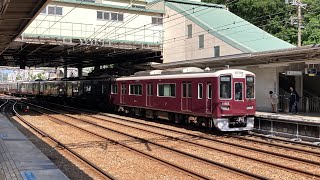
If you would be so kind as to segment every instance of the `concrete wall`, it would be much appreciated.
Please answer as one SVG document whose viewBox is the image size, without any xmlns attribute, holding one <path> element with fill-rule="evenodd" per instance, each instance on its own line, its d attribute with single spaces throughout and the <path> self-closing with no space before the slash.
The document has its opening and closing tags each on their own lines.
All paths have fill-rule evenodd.
<svg viewBox="0 0 320 180">
<path fill-rule="evenodd" d="M 145 12 L 129 10 L 125 8 L 121 9 L 88 5 L 79 5 L 77 8 L 73 9 L 77 4 L 72 3 L 56 2 L 52 1 L 48 6 L 55 6 L 62 7 L 63 15 L 55 15 L 39 14 L 24 32 L 30 34 L 41 34 L 47 36 L 75 37 L 79 38 L 102 39 L 122 40 L 148 42 L 162 42 L 162 37 L 163 25 L 152 25 L 152 17 L 162 17 L 162 13 Z M 120 22 L 114 21 L 101 20 L 97 19 L 97 11 L 123 13 L 124 15 L 124 21 Z M 129 1 L 127 1 L 127 5 L 129 5 Z"/>
<path fill-rule="evenodd" d="M 276 92 L 278 92 L 278 83 L 277 68 L 275 67 L 258 67 L 254 66 L 256 67 L 248 67 L 247 70 L 252 72 L 256 74 L 256 92 L 257 110 L 264 111 L 271 111 L 271 106 L 269 96 L 269 92 L 270 90 Z"/>
<path fill-rule="evenodd" d="M 170 8 L 166 7 L 166 17 L 170 17 L 165 19 L 164 24 L 164 42 L 163 49 L 164 63 L 197 59 L 212 57 L 214 56 L 214 46 L 220 46 L 220 56 L 239 54 L 243 52 L 235 48 L 216 37 L 206 32 L 202 28 L 180 14 Z M 192 24 L 192 38 L 187 38 L 187 25 Z M 204 35 L 204 48 L 199 49 L 199 35 Z"/>
</svg>

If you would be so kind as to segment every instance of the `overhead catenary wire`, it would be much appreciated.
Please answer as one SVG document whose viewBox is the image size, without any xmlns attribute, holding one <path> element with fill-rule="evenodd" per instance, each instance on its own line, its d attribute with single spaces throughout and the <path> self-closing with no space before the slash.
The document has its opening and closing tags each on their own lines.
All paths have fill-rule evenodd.
<svg viewBox="0 0 320 180">
<path fill-rule="evenodd" d="M 200 5 L 193 4 L 197 7 L 193 7 L 187 10 L 182 11 L 178 12 L 177 13 L 172 15 L 169 17 L 164 17 L 164 19 L 166 18 L 170 18 L 176 15 L 184 13 L 190 10 L 194 11 L 192 13 L 192 14 L 195 13 L 200 12 L 205 10 L 210 9 L 210 11 L 203 13 L 202 15 L 210 12 L 211 11 L 216 10 L 216 8 L 213 8 L 212 7 L 214 6 L 207 6 L 203 9 L 200 10 L 196 12 L 194 10 L 197 8 L 203 7 L 204 6 Z M 130 35 L 135 33 L 135 32 L 139 32 L 141 30 L 151 30 L 153 29 L 149 29 L 155 26 L 158 26 L 151 23 L 148 24 L 147 24 L 133 30 L 129 31 L 130 32 L 134 31 L 133 33 L 129 34 L 125 34 L 128 35 Z M 226 4 L 227 5 L 229 5 L 237 1 L 238 0 L 233 0 L 235 1 L 232 1 Z M 151 27 L 147 29 L 144 28 L 149 25 L 153 25 Z M 182 17 L 178 17 L 180 18 L 173 19 L 169 21 L 166 22 L 166 23 L 171 21 L 174 20 L 181 18 L 184 18 Z M 117 34 L 118 38 L 120 38 L 119 34 Z M 222 8 L 221 6 L 220 8 Z M 211 8 L 212 8 L 211 10 L 210 7 Z M 126 33 L 128 33 L 127 31 Z M 152 33 L 151 35 L 153 35 Z M 123 37 L 122 35 L 121 37 Z"/>
<path fill-rule="evenodd" d="M 214 29 L 212 29 L 212 28 L 197 32 L 192 34 L 192 35 L 204 33 L 209 31 L 210 32 L 217 32 L 225 30 L 228 30 L 240 27 L 245 26 L 251 25 L 251 23 L 246 23 L 249 21 L 243 20 L 241 21 L 239 21 L 223 25 L 218 27 L 214 27 Z M 284 13 L 286 12 L 280 12 L 272 14 L 271 14 L 254 18 L 254 20 L 257 20 L 265 17 L 269 17 L 275 15 Z M 176 41 L 180 38 L 184 38 L 189 35 L 183 35 L 181 36 L 165 40 L 162 42 L 165 43 L 167 41 Z M 215 29 L 219 28 L 226 27 L 228 26 L 237 24 L 238 23 L 245 23 L 247 24 L 231 27 L 232 28 L 228 28 L 217 30 Z M 183 23 L 185 22 L 180 22 L 182 23 L 173 24 L 175 25 L 165 28 L 164 31 L 165 31 L 170 28 L 174 27 Z M 270 18 L 271 19 L 267 19 L 260 21 L 254 21 L 255 23 L 259 22 L 263 22 L 274 18 Z M 196 15 L 199 16 L 204 15 L 202 14 L 200 15 Z M 146 36 L 149 36 L 153 34 L 150 34 Z M 280 16 L 278 16 L 274 17 L 275 18 Z M 288 11 L 290 12 L 294 11 L 292 10 L 293 11 Z"/>
<path fill-rule="evenodd" d="M 179 37 L 184 39 L 177 39 L 173 38 L 172 40 L 174 40 L 171 42 L 165 42 L 161 45 L 163 45 L 174 42 L 185 40 L 185 37 L 188 35 L 184 35 Z M 218 30 L 214 30 L 217 32 L 231 29 L 236 28 L 243 26 L 251 25 L 253 24 L 247 23 L 246 24 L 237 26 L 235 27 L 229 28 L 225 28 Z M 263 16 L 261 16 L 254 19 L 257 20 L 262 18 L 265 17 L 271 17 L 269 16 L 280 14 L 285 12 L 279 12 L 277 13 L 271 14 Z M 195 32 L 197 33 L 192 33 L 192 35 L 207 33 L 210 33 L 210 30 L 203 30 L 205 31 Z M 250 30 L 251 29 L 247 29 L 245 30 L 239 31 L 227 34 L 225 35 L 227 36 L 233 34 L 242 32 Z M 116 52 L 114 53 L 109 53 L 108 56 L 115 54 L 118 55 L 123 53 L 119 52 Z M 230 25 L 234 25 L 234 23 L 231 23 L 226 25 L 220 26 L 220 27 L 224 27 Z M 242 21 L 235 22 L 235 23 L 248 22 L 244 20 Z M 121 51 L 124 53 L 128 51 L 126 50 Z M 258 22 L 263 22 L 264 20 L 260 21 L 255 21 Z M 288 20 L 284 20 L 280 22 L 284 22 Z M 273 18 L 276 18 L 280 16 L 277 16 Z M 265 24 L 263 27 L 266 26 Z M 219 27 L 215 27 L 218 28 L 220 28 Z M 176 45 L 175 47 L 177 47 Z"/>
<path fill-rule="evenodd" d="M 274 37 L 263 37 L 261 38 L 250 40 L 249 40 L 238 42 L 239 43 L 252 42 L 264 39 L 269 39 Z M 111 53 L 109 53 L 108 56 L 113 57 L 113 56 L 122 54 L 126 52 L 126 50 L 121 51 L 123 52 Z M 198 49 L 194 49 L 196 50 L 191 50 L 179 52 L 173 54 L 169 54 L 171 55 L 184 53 L 186 52 L 190 52 L 200 50 Z M 226 35 L 226 36 L 229 35 L 237 33 L 247 31 L 252 29 L 247 29 L 245 30 L 239 31 L 227 34 Z M 179 46 L 175 46 L 172 48 L 176 48 L 186 46 L 184 43 L 183 45 Z M 189 46 L 196 46 L 198 45 L 191 44 L 186 45 Z M 213 38 L 211 37 L 207 38 L 203 39 L 205 40 L 208 40 Z M 211 47 L 206 48 L 201 48 L 201 50 L 205 49 L 209 49 L 210 48 L 210 49 L 213 47 Z M 285 19 L 285 20 L 280 21 L 280 22 L 284 22 L 289 21 Z M 220 45 L 220 47 L 226 46 L 229 44 L 224 44 L 226 45 Z M 267 25 L 262 25 L 265 26 Z M 181 39 L 184 40 L 186 39 Z M 265 33 L 267 33 L 266 31 Z"/>
<path fill-rule="evenodd" d="M 40 36 L 44 34 L 46 32 L 56 24 L 59 22 L 65 17 L 69 14 L 75 9 L 82 4 L 85 0 L 81 0 L 80 2 L 76 4 L 76 6 L 71 9 L 68 13 L 64 15 L 57 21 L 56 21 L 44 31 L 38 36 Z M 21 49 L 18 53 L 18 54 L 23 50 L 31 44 L 29 43 L 30 44 L 25 44 L 27 45 L 22 48 Z M 32 42 L 34 41 L 33 39 Z"/>
</svg>

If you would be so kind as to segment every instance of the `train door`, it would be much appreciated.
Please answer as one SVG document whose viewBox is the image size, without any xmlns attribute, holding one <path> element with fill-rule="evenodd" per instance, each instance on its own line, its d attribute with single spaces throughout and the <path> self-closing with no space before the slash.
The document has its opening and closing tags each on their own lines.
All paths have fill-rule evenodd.
<svg viewBox="0 0 320 180">
<path fill-rule="evenodd" d="M 186 111 L 191 111 L 192 105 L 192 86 L 191 82 L 183 82 L 182 85 L 182 93 L 181 106 L 181 110 Z"/>
<path fill-rule="evenodd" d="M 152 107 L 153 105 L 152 96 L 153 98 L 153 84 L 151 83 L 147 83 L 146 90 L 147 94 L 146 92 L 146 106 L 148 107 Z"/>
<path fill-rule="evenodd" d="M 125 104 L 126 88 L 126 84 L 125 83 L 121 83 L 120 99 L 120 103 L 123 104 Z"/>
<path fill-rule="evenodd" d="M 207 83 L 206 92 L 206 112 L 207 114 L 211 114 L 212 112 L 212 85 L 211 83 Z"/>
</svg>

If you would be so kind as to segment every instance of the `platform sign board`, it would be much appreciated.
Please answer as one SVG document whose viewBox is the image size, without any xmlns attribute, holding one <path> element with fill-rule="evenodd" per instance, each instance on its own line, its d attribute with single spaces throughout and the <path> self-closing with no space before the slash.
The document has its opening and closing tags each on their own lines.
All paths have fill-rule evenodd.
<svg viewBox="0 0 320 180">
<path fill-rule="evenodd" d="M 285 74 L 287 76 L 302 76 L 303 72 L 302 74 L 302 71 L 286 71 Z"/>
<path fill-rule="evenodd" d="M 316 76 L 317 74 L 317 69 L 315 68 L 308 68 L 307 74 L 310 76 Z"/>
</svg>

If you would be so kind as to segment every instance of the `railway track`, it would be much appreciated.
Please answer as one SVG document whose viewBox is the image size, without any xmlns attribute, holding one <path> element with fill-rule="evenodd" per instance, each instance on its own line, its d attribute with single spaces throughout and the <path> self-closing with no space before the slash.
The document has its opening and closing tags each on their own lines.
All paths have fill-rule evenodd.
<svg viewBox="0 0 320 180">
<path fill-rule="evenodd" d="M 107 128 L 103 126 L 100 126 L 94 123 L 91 123 L 82 119 L 77 119 L 73 117 L 74 120 L 77 120 L 81 122 L 85 122 L 94 126 L 123 135 L 127 136 L 136 140 L 136 141 L 151 144 L 155 146 L 157 146 L 157 148 L 162 148 L 166 150 L 168 150 L 172 153 L 173 152 L 179 155 L 179 156 L 183 156 L 189 159 L 190 161 L 190 158 L 198 162 L 204 163 L 211 166 L 214 166 L 225 171 L 228 171 L 233 173 L 247 178 L 262 179 L 266 179 L 265 177 L 261 176 L 238 169 L 227 165 L 212 161 L 211 160 L 196 156 L 192 154 L 188 153 L 172 148 L 168 147 L 140 138 L 124 133 Z M 115 141 L 109 138 L 107 138 L 91 131 L 84 129 L 73 124 L 69 123 L 64 120 L 62 120 L 59 118 L 46 114 L 51 118 L 52 118 L 56 121 L 60 121 L 60 123 L 64 123 L 68 125 L 82 130 L 83 131 L 90 133 L 94 135 L 99 136 L 113 142 L 130 148 L 135 151 L 139 151 L 139 153 L 142 153 L 151 157 L 152 158 L 159 159 L 158 157 L 154 156 L 152 156 L 149 154 L 126 145 L 120 141 Z M 179 167 L 180 170 L 183 169 L 183 171 L 187 171 L 200 178 L 208 179 L 210 177 L 207 177 L 198 173 L 190 171 L 190 170 L 180 166 L 176 165 L 174 166 Z M 172 165 L 172 163 L 163 159 L 161 161 Z M 39 112 L 40 113 L 45 113 L 38 110 L 34 110 Z M 53 112 L 53 111 L 46 108 L 45 109 L 50 111 Z M 38 106 L 38 108 L 42 108 L 40 107 Z"/>
<path fill-rule="evenodd" d="M 264 160 L 254 158 L 234 153 L 228 151 L 213 147 L 189 141 L 179 138 L 150 131 L 144 129 L 126 125 L 127 124 L 112 122 L 108 121 L 111 123 L 120 125 L 135 129 L 141 131 L 166 137 L 167 138 L 178 140 L 182 142 L 187 143 L 211 150 L 213 150 L 234 155 L 239 157 L 248 159 L 262 163 L 271 166 L 283 169 L 284 170 L 289 170 L 292 172 L 296 173 L 303 174 L 310 177 L 315 177 L 320 178 L 320 175 L 309 172 L 304 171 L 299 169 L 286 166 L 274 163 Z M 252 148 L 237 144 L 231 143 L 227 143 L 220 140 L 210 138 L 200 137 L 203 138 L 213 141 L 218 142 L 222 144 L 227 144 L 234 147 L 241 148 L 253 151 L 270 155 L 276 156 L 280 158 L 284 158 L 291 161 L 297 161 L 300 163 L 311 164 L 316 166 L 320 165 L 320 163 L 318 162 L 313 161 L 299 158 L 286 155 L 277 153 L 269 152 L 257 149 L 258 148 Z M 159 128 L 163 130 L 170 131 L 175 131 L 175 133 L 178 133 L 186 135 L 195 136 L 195 135 L 174 130 L 156 126 L 153 126 L 153 128 Z M 106 127 L 98 125 L 87 120 L 76 118 L 74 116 L 66 115 L 67 116 L 78 120 L 84 122 L 106 129 Z M 133 138 L 137 138 L 128 134 L 122 133 L 122 132 L 107 128 L 109 130 L 113 131 L 117 133 L 124 134 Z M 102 121 L 107 121 L 106 119 L 100 118 L 90 115 L 91 119 L 92 118 L 98 119 Z M 141 141 L 145 141 L 149 143 L 154 143 L 145 139 L 138 138 Z M 140 124 L 141 126 L 141 124 L 145 125 L 147 124 L 136 122 L 133 123 Z M 128 119 L 117 118 L 122 120 L 129 121 Z M 52 112 L 58 113 L 60 112 L 49 110 Z M 151 126 L 153 125 L 149 125 L 147 126 Z M 114 118 L 116 117 L 111 117 Z M 160 144 L 155 144 L 158 145 Z"/>
<path fill-rule="evenodd" d="M 199 135 L 197 134 L 186 132 L 179 130 L 168 128 L 161 126 L 153 125 L 146 123 L 142 122 L 144 121 L 139 119 L 133 118 L 123 118 L 122 116 L 97 112 L 92 111 L 88 110 L 78 109 L 73 107 L 60 105 L 52 103 L 49 103 L 61 109 L 64 108 L 68 108 L 68 111 L 72 111 L 74 112 L 83 114 L 84 112 L 89 113 L 93 113 L 101 116 L 106 117 L 117 119 L 119 120 L 137 124 L 154 128 L 156 128 L 164 130 L 191 136 L 195 138 L 199 137 Z M 314 150 L 303 149 L 298 147 L 286 146 L 287 145 L 273 143 L 262 140 L 253 139 L 245 137 L 232 135 L 227 135 L 226 137 L 244 141 L 252 142 L 266 146 L 270 146 L 287 150 L 295 151 L 297 152 L 304 153 L 316 156 L 320 156 L 320 152 L 312 151 Z M 268 140 L 273 141 L 277 141 L 296 145 L 300 145 L 303 147 L 311 148 L 314 149 L 314 148 L 318 149 L 320 147 L 315 145 L 308 143 L 293 142 L 288 140 L 262 136 L 263 135 L 250 134 L 249 136 L 268 139 Z M 201 135 L 201 138 L 215 142 L 228 143 L 222 140 L 219 140 L 214 137 L 210 136 L 205 136 Z M 231 145 L 237 146 L 241 148 L 242 146 L 239 144 L 233 143 L 229 143 Z M 257 150 L 256 148 L 252 148 L 252 150 Z M 84 114 L 87 115 L 92 116 L 89 114 Z M 245 148 L 249 148 L 251 147 L 243 147 Z"/>
<path fill-rule="evenodd" d="M 12 106 L 12 110 L 13 112 L 21 121 L 43 137 L 49 139 L 54 143 L 68 151 L 69 153 L 76 157 L 81 161 L 89 166 L 95 171 L 101 175 L 104 179 L 110 179 L 112 180 L 116 178 L 107 172 L 104 171 L 88 160 L 64 144 L 60 142 L 60 141 L 46 133 L 40 129 L 30 123 L 26 120 L 17 112 L 16 107 L 17 102 L 15 102 L 5 101 L 7 102 L 1 105 L 1 109 L 6 108 L 10 106 Z M 4 114 L 7 118 L 10 118 L 10 116 L 7 111 L 3 110 Z M 9 104 L 12 103 L 12 105 Z"/>
</svg>

